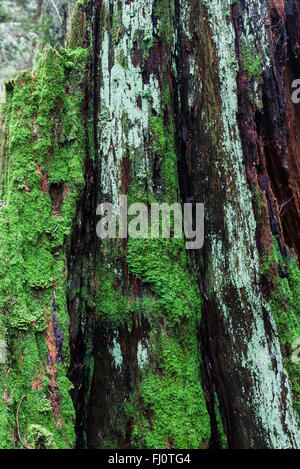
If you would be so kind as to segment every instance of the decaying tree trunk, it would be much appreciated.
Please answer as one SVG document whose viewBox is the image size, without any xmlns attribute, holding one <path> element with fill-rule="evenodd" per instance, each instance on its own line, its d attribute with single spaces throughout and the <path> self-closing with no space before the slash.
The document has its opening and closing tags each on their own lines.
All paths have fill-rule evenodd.
<svg viewBox="0 0 300 469">
<path fill-rule="evenodd" d="M 2 111 L 0 175 L 0 346 L 2 350 L 0 368 L 0 447 L 5 448 L 28 447 L 35 448 L 133 448 L 298 448 L 299 367 L 296 349 L 299 337 L 300 275 L 298 264 L 300 252 L 300 105 L 292 102 L 293 83 L 299 71 L 300 0 L 265 0 L 78 0 L 75 10 L 67 49 L 47 47 L 32 73 L 26 72 L 6 84 L 6 102 Z M 98 239 L 96 232 L 98 203 L 107 202 L 118 203 L 120 193 L 128 196 L 128 202 L 205 203 L 205 244 L 200 251 L 186 251 L 183 239 Z"/>
</svg>

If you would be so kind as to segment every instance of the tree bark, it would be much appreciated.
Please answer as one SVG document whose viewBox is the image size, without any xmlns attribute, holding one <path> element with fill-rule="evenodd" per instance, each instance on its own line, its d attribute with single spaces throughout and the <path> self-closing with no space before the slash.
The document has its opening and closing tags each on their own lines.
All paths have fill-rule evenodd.
<svg viewBox="0 0 300 469">
<path fill-rule="evenodd" d="M 300 0 L 237 0 L 82 0 L 75 7 L 67 49 L 47 47 L 35 69 L 6 84 L 6 102 L 2 110 L 0 182 L 0 346 L 7 354 L 0 367 L 0 443 L 2 448 L 160 448 L 298 448 L 299 385 L 298 342 L 299 338 L 300 284 L 299 260 L 300 250 L 300 148 L 299 143 L 300 105 L 292 101 L 293 84 L 299 69 Z M 98 239 L 96 208 L 102 201 L 118 205 L 120 195 L 128 195 L 128 203 L 205 203 L 205 240 L 203 250 L 186 251 L 184 239 Z"/>
</svg>

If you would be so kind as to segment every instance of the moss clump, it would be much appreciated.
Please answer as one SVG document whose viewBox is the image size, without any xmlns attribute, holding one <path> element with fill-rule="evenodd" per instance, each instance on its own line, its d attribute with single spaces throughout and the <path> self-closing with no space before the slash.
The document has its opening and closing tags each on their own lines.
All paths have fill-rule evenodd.
<svg viewBox="0 0 300 469">
<path fill-rule="evenodd" d="M 261 63 L 261 59 L 259 56 L 255 56 L 255 53 L 251 46 L 245 44 L 245 43 L 241 45 L 241 47 L 243 66 L 244 70 L 248 73 L 250 79 L 254 80 L 258 82 L 259 81 L 262 68 Z"/>
<path fill-rule="evenodd" d="M 158 339 L 158 329 L 152 332 L 157 334 L 156 341 L 156 349 L 150 352 L 156 358 L 150 366 L 144 370 L 140 390 L 144 406 L 151 414 L 151 418 L 145 418 L 141 409 L 137 412 L 138 406 L 134 401 L 128 404 L 127 411 L 134 419 L 133 441 L 135 446 L 160 449 L 173 447 L 185 449 L 205 447 L 210 437 L 210 421 L 207 412 L 199 374 L 199 352 L 197 348 L 195 323 L 191 321 L 181 326 L 182 339 L 179 335 L 179 331 L 171 333 L 171 338 L 165 330 Z"/>
<path fill-rule="evenodd" d="M 151 289 L 157 295 L 161 307 L 168 311 L 170 322 L 179 323 L 182 319 L 193 316 L 199 317 L 201 310 L 201 301 L 194 281 L 191 275 L 189 268 L 187 256 L 184 249 L 184 244 L 183 240 L 173 239 L 174 240 L 150 239 L 145 240 L 139 239 L 130 239 L 128 245 L 128 251 L 127 260 L 131 271 L 138 278 L 151 285 Z"/>
<path fill-rule="evenodd" d="M 200 378 L 200 357 L 197 340 L 197 329 L 201 316 L 201 303 L 196 283 L 191 273 L 191 268 L 182 240 L 137 240 L 129 239 L 127 260 L 129 267 L 135 276 L 150 286 L 156 298 L 154 310 L 155 317 L 150 317 L 152 332 L 150 344 L 156 344 L 150 347 L 151 365 L 143 369 L 141 393 L 145 408 L 150 410 L 152 414 L 150 421 L 141 417 L 144 411 L 136 412 L 131 409 L 135 422 L 133 441 L 138 447 L 159 448 L 171 447 L 182 448 L 197 448 L 207 444 L 210 436 L 210 421 L 207 411 Z"/>
<path fill-rule="evenodd" d="M 130 298 L 127 296 L 122 294 L 122 288 L 117 285 L 115 275 L 107 269 L 100 267 L 100 284 L 96 295 L 95 302 L 97 306 L 97 312 L 103 320 L 108 321 L 113 324 L 118 325 L 124 323 L 128 323 L 130 320 Z"/>
<path fill-rule="evenodd" d="M 177 164 L 177 157 L 175 149 L 174 136 L 174 131 L 173 122 L 170 122 L 169 128 L 165 128 L 162 116 L 156 117 L 150 117 L 150 130 L 152 137 L 154 154 L 159 158 L 161 166 L 161 180 L 163 191 L 163 200 L 170 204 L 178 199 L 179 191 L 178 185 Z M 162 97 L 165 101 L 169 99 L 169 89 L 168 86 L 166 95 Z"/>
<path fill-rule="evenodd" d="M 28 440 L 30 443 L 32 447 L 32 449 L 54 449 L 54 443 L 52 434 L 47 430 L 41 426 L 39 425 L 30 425 L 28 431 Z"/>
</svg>

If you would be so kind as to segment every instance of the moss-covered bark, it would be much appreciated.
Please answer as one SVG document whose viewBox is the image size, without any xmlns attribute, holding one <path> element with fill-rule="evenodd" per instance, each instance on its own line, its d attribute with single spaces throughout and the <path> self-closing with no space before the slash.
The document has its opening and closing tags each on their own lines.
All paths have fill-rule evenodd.
<svg viewBox="0 0 300 469">
<path fill-rule="evenodd" d="M 42 432 L 50 432 L 52 437 L 44 438 L 56 447 L 72 447 L 75 442 L 74 423 L 75 415 L 69 391 L 72 385 L 66 377 L 70 357 L 69 346 L 69 321 L 65 294 L 68 275 L 66 263 L 66 257 L 77 205 L 82 193 L 84 182 L 83 166 L 84 160 L 84 130 L 81 125 L 83 96 L 82 91 L 87 50 L 80 48 L 66 51 L 46 48 L 42 58 L 32 73 L 24 72 L 14 81 L 7 83 L 7 99 L 3 110 L 7 136 L 2 152 L 1 193 L 1 335 L 6 344 L 8 359 L 6 364 L 1 365 L 1 427 L 1 444 L 4 448 L 16 446 L 21 438 L 34 448 L 37 443 L 29 437 L 31 425 L 39 425 Z M 20 408 L 17 417 L 17 408 L 21 402 Z"/>
<path fill-rule="evenodd" d="M 296 73 L 299 12 L 299 1 L 282 2 L 246 0 L 242 2 L 222 1 L 151 0 L 115 1 L 80 0 L 76 5 L 67 49 L 46 48 L 35 69 L 8 83 L 1 127 L 0 284 L 1 329 L 0 338 L 6 349 L 7 361 L 0 365 L 0 447 L 29 447 L 67 448 L 76 446 L 91 448 L 295 448 L 299 445 L 297 424 L 299 369 L 292 356 L 295 339 L 299 338 L 300 276 L 297 261 L 299 250 L 296 228 L 299 224 L 299 143 L 293 129 L 300 115 L 289 102 L 288 87 Z M 184 239 L 121 239 L 100 241 L 96 234 L 96 208 L 101 201 L 118 204 L 120 194 L 128 195 L 129 202 L 205 202 L 206 237 L 203 251 L 186 252 Z M 284 211 L 287 196 L 293 213 Z"/>
</svg>

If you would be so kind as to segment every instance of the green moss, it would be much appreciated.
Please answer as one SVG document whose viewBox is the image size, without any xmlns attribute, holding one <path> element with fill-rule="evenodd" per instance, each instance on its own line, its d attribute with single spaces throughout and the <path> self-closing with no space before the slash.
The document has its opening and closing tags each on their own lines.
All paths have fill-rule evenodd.
<svg viewBox="0 0 300 469">
<path fill-rule="evenodd" d="M 153 149 L 156 155 L 159 157 L 161 165 L 161 175 L 163 190 L 164 201 L 170 204 L 177 200 L 179 191 L 178 187 L 177 164 L 177 156 L 175 151 L 174 134 L 173 124 L 171 123 L 168 128 L 164 128 L 163 117 L 152 117 L 150 120 L 150 131 L 152 135 L 153 143 Z M 162 95 L 163 103 L 169 98 L 169 89 L 168 87 L 166 97 Z"/>
<path fill-rule="evenodd" d="M 133 429 L 130 446 L 141 448 L 198 448 L 208 445 L 210 437 L 210 421 L 201 384 L 201 357 L 197 337 L 197 331 L 201 317 L 201 299 L 193 269 L 193 264 L 186 251 L 184 239 L 138 239 L 128 238 L 127 251 L 121 251 L 120 242 L 109 240 L 101 243 L 101 265 L 98 271 L 99 278 L 95 281 L 95 302 L 99 321 L 115 330 L 116 326 L 124 326 L 131 330 L 133 322 L 142 317 L 150 324 L 150 330 L 147 345 L 143 344 L 143 357 L 138 362 L 139 372 L 125 404 L 121 402 L 118 409 L 118 419 L 117 430 L 124 438 L 129 438 L 124 433 L 129 424 Z M 151 157 L 158 161 L 159 171 L 155 187 L 150 163 L 145 165 L 145 154 L 138 150 L 132 150 L 130 154 L 131 178 L 128 194 L 128 203 L 143 202 L 148 205 L 153 202 L 166 202 L 171 204 L 179 200 L 179 194 L 177 170 L 177 158 L 174 139 L 174 124 L 169 110 L 170 102 L 170 90 L 167 84 L 161 91 L 161 114 L 150 117 L 145 136 Z M 133 278 L 138 280 L 140 294 L 137 298 L 123 280 L 124 265 L 128 266 L 131 286 Z M 123 133 L 127 133 L 128 115 L 124 111 L 122 122 Z M 116 448 L 116 441 L 106 441 L 105 447 Z M 149 109 L 151 109 L 151 96 L 149 96 Z M 150 170 L 140 170 L 149 166 Z"/>
<path fill-rule="evenodd" d="M 165 40 L 169 47 L 171 47 L 173 40 L 174 35 L 173 32 L 173 24 L 174 6 L 174 2 L 171 0 L 159 0 L 156 4 L 155 15 L 159 18 L 158 29 L 159 35 Z"/>
<path fill-rule="evenodd" d="M 131 271 L 138 278 L 151 285 L 152 291 L 159 296 L 159 301 L 162 307 L 169 311 L 170 322 L 179 323 L 184 317 L 199 316 L 201 309 L 201 302 L 194 281 L 188 268 L 187 258 L 185 253 L 183 240 L 174 239 L 170 240 L 154 239 L 135 239 L 129 238 L 127 260 Z"/>
<path fill-rule="evenodd" d="M 131 392 L 119 401 L 115 398 L 108 412 L 114 424 L 113 434 L 111 428 L 104 429 L 104 436 L 98 444 L 102 447 L 116 448 L 123 438 L 130 447 L 146 448 L 198 448 L 208 446 L 210 435 L 210 421 L 201 384 L 201 357 L 197 335 L 201 316 L 201 298 L 191 258 L 187 254 L 183 239 L 129 239 L 126 248 L 120 249 L 121 241 L 107 240 L 101 243 L 99 261 L 93 287 L 96 293 L 93 300 L 100 326 L 109 333 L 115 366 L 114 379 L 119 383 L 128 381 L 125 370 L 134 368 Z M 137 65 L 134 74 L 128 73 L 124 84 L 131 92 L 136 89 L 136 96 L 132 97 L 132 111 L 120 100 L 119 116 L 122 120 L 120 141 L 125 143 L 122 149 L 130 165 L 128 185 L 128 203 L 143 202 L 149 206 L 153 202 L 173 203 L 180 200 L 177 170 L 177 158 L 169 81 L 171 54 L 166 53 L 166 59 L 160 72 L 159 83 L 155 76 L 150 77 L 149 86 L 143 86 Z M 154 14 L 157 20 L 153 37 L 163 43 L 164 48 L 173 44 L 173 27 L 174 2 L 162 1 L 156 3 Z M 120 38 L 120 11 L 116 3 L 112 16 L 107 14 L 106 25 L 110 38 L 105 43 L 105 54 L 111 39 L 116 43 Z M 147 32 L 147 38 L 144 43 L 145 30 L 135 26 L 133 40 L 145 60 L 153 44 L 152 32 Z M 103 128 L 115 111 L 100 104 L 99 128 Z M 149 120 L 135 121 L 134 111 L 138 101 L 149 114 Z M 117 193 L 120 187 L 127 191 L 126 183 L 118 181 L 118 166 L 106 186 L 113 182 Z M 121 54 L 114 58 L 126 69 L 126 64 L 120 55 L 132 53 L 119 43 Z M 140 332 L 140 324 L 150 324 L 142 330 L 145 337 L 133 347 L 132 342 Z M 130 134 L 130 139 L 134 138 L 134 144 L 129 144 L 129 130 L 133 124 L 138 127 L 138 136 Z M 157 177 L 153 178 L 153 163 L 157 163 Z M 127 352 L 123 337 L 129 331 Z M 123 393 L 119 387 L 111 391 L 118 396 Z M 161 86 L 159 104 L 157 97 L 157 86 Z M 131 364 L 127 363 L 129 352 Z M 105 81 L 110 82 L 107 75 Z"/>
<path fill-rule="evenodd" d="M 300 387 L 299 383 L 300 379 L 299 368 L 299 364 L 295 363 L 292 356 L 294 341 L 300 338 L 300 328 L 299 324 L 300 316 L 300 270 L 299 270 L 296 257 L 293 256 L 289 259 L 284 258 L 280 252 L 276 238 L 274 240 L 273 248 L 271 254 L 267 257 L 263 255 L 262 269 L 262 273 L 268 281 L 272 290 L 270 302 L 270 306 L 277 326 L 282 352 L 284 359 L 284 365 L 289 377 L 293 393 L 293 401 L 295 409 L 300 417 Z M 274 276 L 274 266 L 278 266 L 285 273 L 285 277 Z"/>
<path fill-rule="evenodd" d="M 261 200 L 261 195 L 259 190 L 256 185 L 255 187 L 254 185 L 253 194 L 253 198 L 256 211 L 257 215 L 257 219 L 259 223 L 261 223 L 265 208 L 264 204 Z"/>
<path fill-rule="evenodd" d="M 195 323 L 191 321 L 181 325 L 181 332 L 174 333 L 169 335 L 166 331 L 162 332 L 157 329 L 152 332 L 157 334 L 156 341 L 156 349 L 151 351 L 153 361 L 151 366 L 144 371 L 140 391 L 144 406 L 152 416 L 149 420 L 135 401 L 131 402 L 126 407 L 127 414 L 134 418 L 133 442 L 134 446 L 161 449 L 173 447 L 182 449 L 197 448 L 207 445 L 210 435 L 210 423 L 205 404 L 199 373 L 199 352 L 197 348 Z"/>
<path fill-rule="evenodd" d="M 139 43 L 141 42 L 141 44 L 142 56 L 145 61 L 149 55 L 150 51 L 152 48 L 154 43 L 153 38 L 149 38 L 151 39 L 145 39 L 141 41 L 139 41 Z"/>
<path fill-rule="evenodd" d="M 254 94 L 251 90 L 249 93 L 249 96 L 250 102 L 254 104 L 255 100 Z"/>
<path fill-rule="evenodd" d="M 53 438 L 52 434 L 50 432 L 39 425 L 30 425 L 28 431 L 28 440 L 33 449 L 54 449 L 54 445 Z"/>
<path fill-rule="evenodd" d="M 145 284 L 149 285 L 156 298 L 150 318 L 152 333 L 150 341 L 151 366 L 144 368 L 140 391 L 144 406 L 151 414 L 150 420 L 143 416 L 143 410 L 133 411 L 134 403 L 131 410 L 135 424 L 133 435 L 134 445 L 139 447 L 158 448 L 172 447 L 181 448 L 197 448 L 207 444 L 210 436 L 210 424 L 200 380 L 200 356 L 197 340 L 197 329 L 201 316 L 201 303 L 197 286 L 190 269 L 188 260 L 182 240 L 139 240 L 129 239 L 127 260 L 130 270 L 137 278 L 141 278 Z"/>
<path fill-rule="evenodd" d="M 195 277 L 192 272 L 192 263 L 185 249 L 184 239 L 128 239 L 127 262 L 130 272 L 152 291 L 153 297 L 147 315 L 151 328 L 147 352 L 150 361 L 143 364 L 140 390 L 132 390 L 132 395 L 125 407 L 126 414 L 134 421 L 132 440 L 133 447 L 164 448 L 199 448 L 207 445 L 210 437 L 210 421 L 201 384 L 200 372 L 201 366 L 197 337 L 197 330 L 201 317 L 201 300 Z M 150 140 L 154 155 L 160 161 L 160 171 L 157 191 L 151 189 L 152 185 L 150 181 L 146 184 L 135 176 L 129 190 L 129 203 L 140 201 L 146 203 L 163 201 L 171 204 L 178 200 L 177 156 L 175 151 L 173 122 L 168 111 L 170 99 L 169 89 L 167 85 L 162 91 L 162 115 L 152 116 L 149 123 Z M 133 155 L 133 165 L 136 161 L 137 156 Z M 141 303 L 141 310 L 146 305 Z"/>
<path fill-rule="evenodd" d="M 225 434 L 224 427 L 221 414 L 220 411 L 220 406 L 218 398 L 216 393 L 214 393 L 214 412 L 216 419 L 218 433 L 219 443 L 221 449 L 227 449 L 228 445 L 227 444 L 227 438 Z"/>
<path fill-rule="evenodd" d="M 81 195 L 84 181 L 83 170 L 85 132 L 80 122 L 83 97 L 81 85 L 89 51 L 79 48 L 72 50 L 54 49 L 47 47 L 33 73 L 26 72 L 19 75 L 9 95 L 9 102 L 5 117 L 10 132 L 5 149 L 5 175 L 2 179 L 1 194 L 6 203 L 0 213 L 0 306 L 4 320 L 4 327 L 8 332 L 6 338 L 9 348 L 8 365 L 11 371 L 7 377 L 5 367 L 0 365 L 1 393 L 6 392 L 9 397 L 5 406 L 1 408 L 0 431 L 1 439 L 8 448 L 13 446 L 11 432 L 15 427 L 16 410 L 23 395 L 27 396 L 20 409 L 20 430 L 23 435 L 27 427 L 39 425 L 53 436 L 54 446 L 58 448 L 73 447 L 75 442 L 74 425 L 74 410 L 69 393 L 71 385 L 66 376 L 69 360 L 68 334 L 69 322 L 66 301 L 66 254 L 77 204 Z M 54 315 L 62 336 L 62 357 L 51 375 L 47 366 L 49 348 L 45 340 L 51 332 Z M 52 413 L 54 408 L 56 413 L 56 424 Z"/>
<path fill-rule="evenodd" d="M 262 68 L 261 64 L 261 60 L 260 57 L 255 55 L 254 49 L 250 46 L 242 42 L 241 47 L 243 66 L 244 70 L 248 73 L 250 79 L 252 79 L 256 81 L 259 81 Z"/>
<path fill-rule="evenodd" d="M 102 320 L 109 322 L 116 325 L 129 322 L 130 320 L 130 298 L 126 295 L 123 294 L 121 286 L 117 286 L 115 275 L 108 269 L 100 267 L 100 284 L 97 290 L 95 302 L 97 306 L 97 313 L 101 316 Z"/>
</svg>

